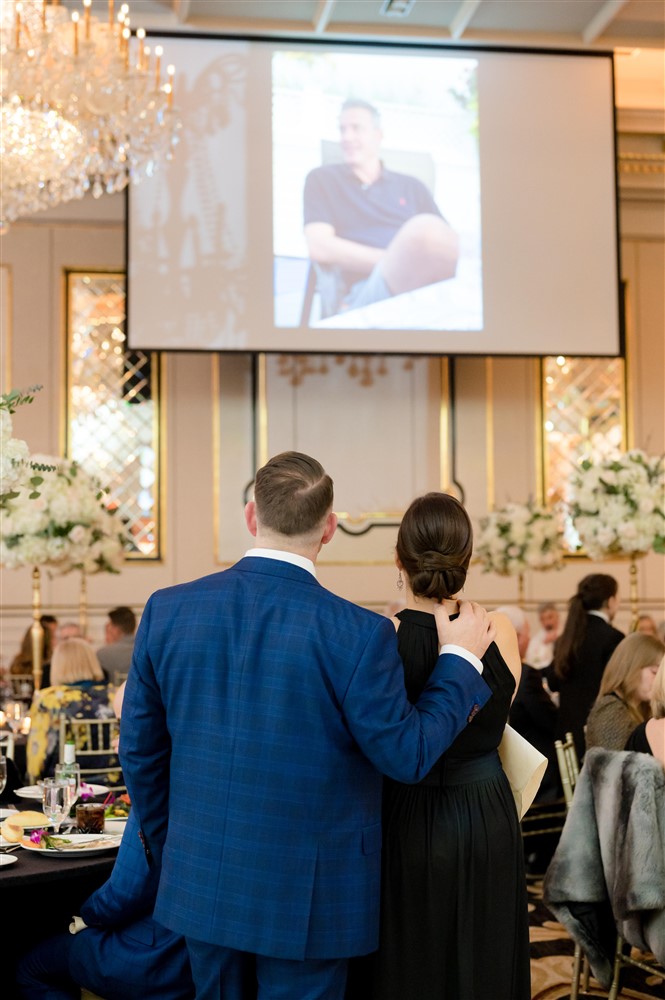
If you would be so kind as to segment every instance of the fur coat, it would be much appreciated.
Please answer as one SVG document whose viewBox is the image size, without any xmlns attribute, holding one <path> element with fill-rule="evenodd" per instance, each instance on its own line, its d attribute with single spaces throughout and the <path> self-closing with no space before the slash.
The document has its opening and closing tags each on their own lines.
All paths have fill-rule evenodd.
<svg viewBox="0 0 665 1000">
<path fill-rule="evenodd" d="M 665 964 L 665 771 L 659 761 L 647 754 L 594 748 L 587 753 L 559 844 L 545 877 L 544 896 L 547 906 L 587 955 L 593 974 L 605 989 L 610 986 L 617 930 L 629 944 L 653 953 L 661 964 Z"/>
</svg>

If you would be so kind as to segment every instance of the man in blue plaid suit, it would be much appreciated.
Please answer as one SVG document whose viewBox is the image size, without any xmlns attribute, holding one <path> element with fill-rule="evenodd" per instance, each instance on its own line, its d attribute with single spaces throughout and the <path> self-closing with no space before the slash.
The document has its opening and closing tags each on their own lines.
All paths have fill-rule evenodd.
<svg viewBox="0 0 665 1000">
<path fill-rule="evenodd" d="M 124 701 L 120 745 L 121 761 L 147 855 L 161 873 L 154 918 L 187 938 L 198 1000 L 228 1000 L 257 995 L 262 1000 L 339 1000 L 344 993 L 348 957 L 372 952 L 378 944 L 381 830 L 381 773 L 406 783 L 420 780 L 491 693 L 480 676 L 480 657 L 494 636 L 483 609 L 465 603 L 454 623 L 442 612 L 436 619 L 444 649 L 425 691 L 414 707 L 407 701 L 393 624 L 328 592 L 316 581 L 314 561 L 335 530 L 332 482 L 318 462 L 294 451 L 273 457 L 256 475 L 254 501 L 248 502 L 244 516 L 257 544 L 232 569 L 151 595 L 142 617 Z"/>
</svg>

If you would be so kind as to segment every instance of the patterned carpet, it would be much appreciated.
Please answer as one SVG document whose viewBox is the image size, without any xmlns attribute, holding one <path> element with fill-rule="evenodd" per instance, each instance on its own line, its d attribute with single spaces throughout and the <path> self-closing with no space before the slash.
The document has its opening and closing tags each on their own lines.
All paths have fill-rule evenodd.
<svg viewBox="0 0 665 1000">
<path fill-rule="evenodd" d="M 542 902 L 542 881 L 529 882 L 532 1000 L 569 1000 L 574 946 L 565 929 L 552 916 Z M 662 1000 L 665 995 L 665 987 L 662 980 L 632 968 L 622 970 L 620 998 L 627 1000 Z M 591 978 L 588 997 L 606 997 L 607 993 L 602 991 L 595 980 Z M 636 953 L 634 957 L 642 957 Z"/>
</svg>

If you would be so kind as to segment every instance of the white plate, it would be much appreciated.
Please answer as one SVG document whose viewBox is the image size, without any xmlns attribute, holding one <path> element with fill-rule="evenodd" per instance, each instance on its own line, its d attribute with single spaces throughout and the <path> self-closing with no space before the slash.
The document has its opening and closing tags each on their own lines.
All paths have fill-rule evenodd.
<svg viewBox="0 0 665 1000">
<path fill-rule="evenodd" d="M 15 814 L 18 810 L 15 808 L 10 809 L 8 808 L 0 808 L 0 821 L 1 821 Z"/>
<path fill-rule="evenodd" d="M 30 785 L 15 790 L 15 794 L 20 797 L 26 799 L 33 799 L 42 800 L 42 789 L 40 785 Z M 87 787 L 91 789 L 94 796 L 98 796 L 108 793 L 109 787 L 97 784 L 90 784 L 86 783 Z"/>
<path fill-rule="evenodd" d="M 2 854 L 0 857 L 0 867 L 7 866 L 12 864 L 18 860 L 15 854 L 10 855 Z"/>
<path fill-rule="evenodd" d="M 122 836 L 102 834 L 66 834 L 65 838 L 71 842 L 59 849 L 37 847 L 33 845 L 29 846 L 22 842 L 21 847 L 30 852 L 34 852 L 51 857 L 88 856 L 107 852 L 119 848 Z M 110 842 L 87 848 L 79 845 L 92 844 L 101 840 Z"/>
</svg>

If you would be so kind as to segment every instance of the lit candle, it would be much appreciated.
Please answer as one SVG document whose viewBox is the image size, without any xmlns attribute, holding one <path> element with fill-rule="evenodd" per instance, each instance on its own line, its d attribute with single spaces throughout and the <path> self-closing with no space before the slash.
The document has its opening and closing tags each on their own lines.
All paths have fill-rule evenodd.
<svg viewBox="0 0 665 1000">
<path fill-rule="evenodd" d="M 0 728 L 4 727 L 5 726 L 6 718 L 4 711 L 0 711 Z"/>
<path fill-rule="evenodd" d="M 85 37 L 86 41 L 90 41 L 90 9 L 92 0 L 83 0 L 84 10 Z"/>
<path fill-rule="evenodd" d="M 31 716 L 25 716 L 22 721 L 21 729 L 23 735 L 29 735 L 30 731 L 31 723 Z"/>
<path fill-rule="evenodd" d="M 144 49 L 145 31 L 143 28 L 139 28 L 136 33 L 139 45 L 137 65 L 139 70 L 143 70 L 144 54 Z"/>
<path fill-rule="evenodd" d="M 124 66 L 125 70 L 129 70 L 129 41 L 131 33 L 129 28 L 125 27 L 123 30 L 122 35 L 124 42 Z"/>
<path fill-rule="evenodd" d="M 175 74 L 175 66 L 171 64 L 167 66 L 168 82 L 167 88 L 168 100 L 167 105 L 170 110 L 173 106 L 174 78 Z"/>
<path fill-rule="evenodd" d="M 163 53 L 163 46 L 155 46 L 155 56 L 156 60 L 155 67 L 155 86 L 158 90 L 160 86 L 161 70 L 161 57 Z"/>
<path fill-rule="evenodd" d="M 71 16 L 72 17 L 73 31 L 73 53 L 76 58 L 79 54 L 78 49 L 78 31 L 79 13 L 76 11 L 74 11 Z"/>
</svg>

